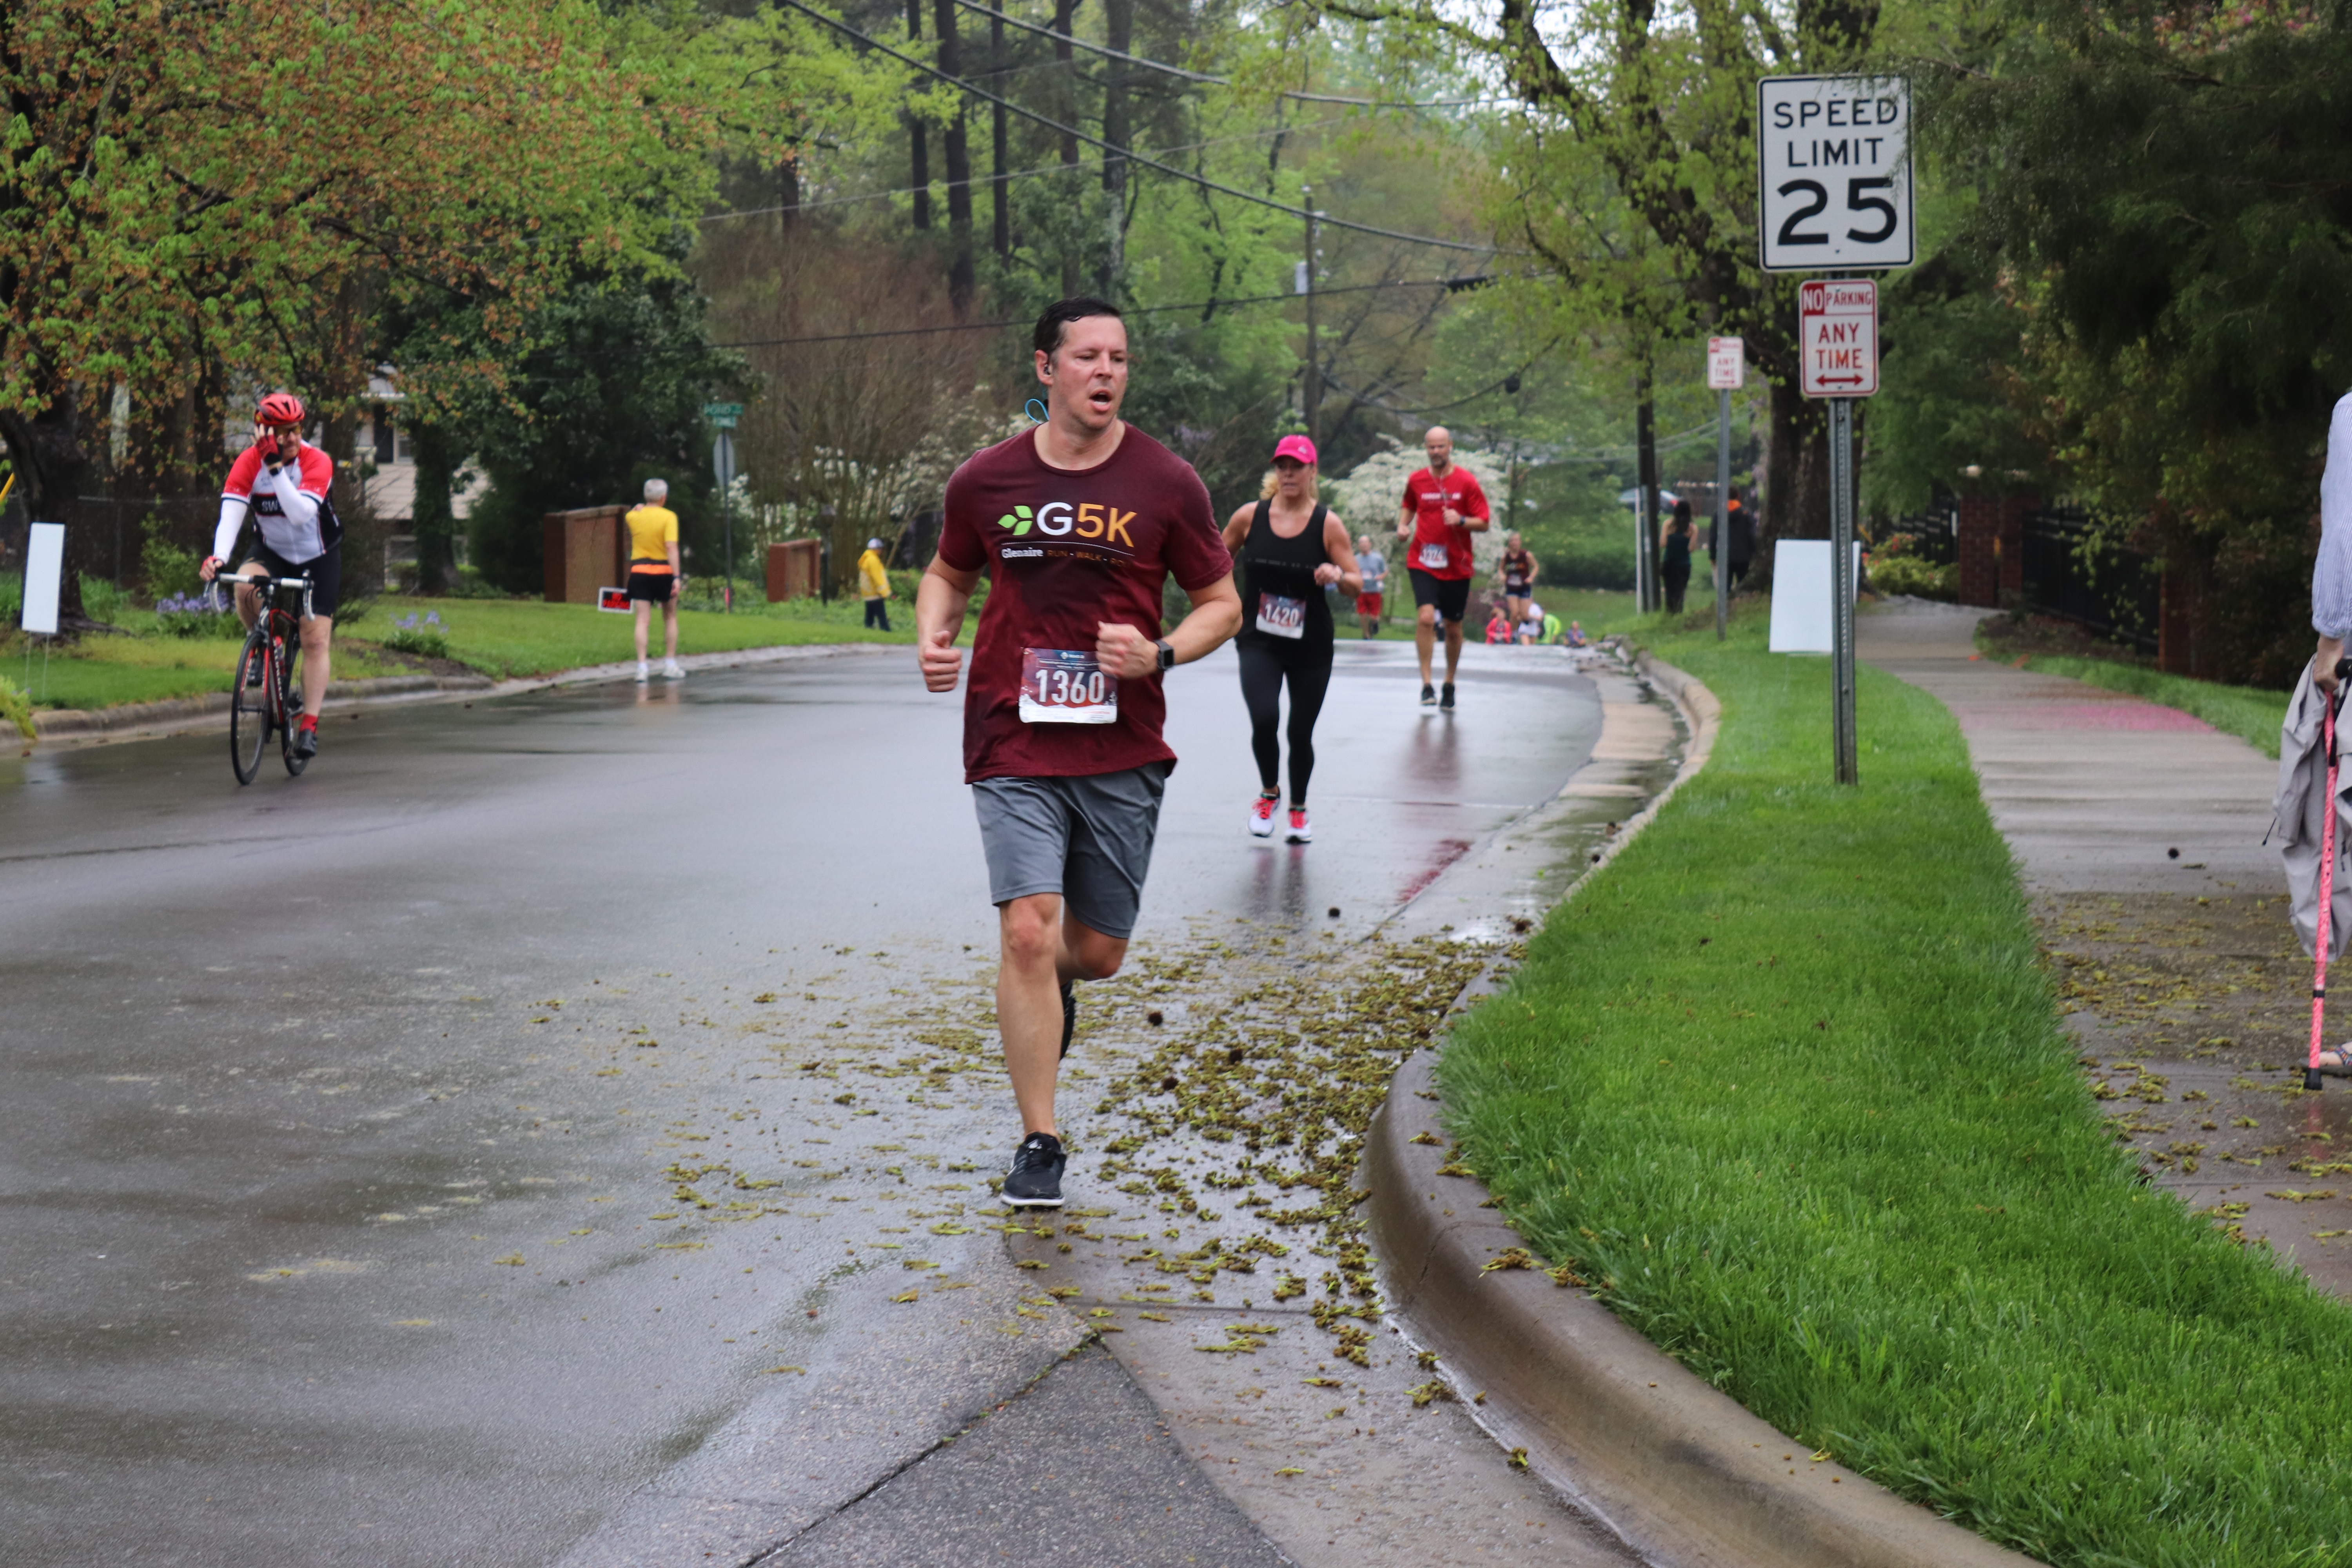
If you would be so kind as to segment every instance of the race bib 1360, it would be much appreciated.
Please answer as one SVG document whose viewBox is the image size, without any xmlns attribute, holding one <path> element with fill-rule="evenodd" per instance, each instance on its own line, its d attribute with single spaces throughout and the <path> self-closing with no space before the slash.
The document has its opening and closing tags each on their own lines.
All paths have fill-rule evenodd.
<svg viewBox="0 0 2352 1568">
<path fill-rule="evenodd" d="M 1030 648 L 1024 650 L 1019 714 L 1024 722 L 1112 723 L 1118 717 L 1118 679 L 1100 670 L 1096 654 L 1090 651 Z"/>
</svg>

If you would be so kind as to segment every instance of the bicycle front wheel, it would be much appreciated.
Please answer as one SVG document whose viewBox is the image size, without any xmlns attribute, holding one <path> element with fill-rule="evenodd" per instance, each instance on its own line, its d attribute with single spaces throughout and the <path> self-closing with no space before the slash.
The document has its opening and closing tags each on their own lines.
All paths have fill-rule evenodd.
<svg viewBox="0 0 2352 1568">
<path fill-rule="evenodd" d="M 302 707 L 300 679 L 301 651 L 298 635 L 289 633 L 278 643 L 278 657 L 276 662 L 278 697 L 277 725 L 283 763 L 289 774 L 298 776 L 303 772 L 310 759 L 298 753 L 295 745 Z"/>
<path fill-rule="evenodd" d="M 233 769 L 239 784 L 249 784 L 257 774 L 262 754 L 268 741 L 275 696 L 268 679 L 268 646 L 258 631 L 246 640 L 237 663 L 230 714 L 230 736 Z"/>
</svg>

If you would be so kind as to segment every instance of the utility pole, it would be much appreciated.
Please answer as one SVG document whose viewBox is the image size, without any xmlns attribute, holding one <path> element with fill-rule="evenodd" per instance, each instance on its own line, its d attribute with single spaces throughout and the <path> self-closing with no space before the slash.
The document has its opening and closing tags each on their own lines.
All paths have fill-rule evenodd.
<svg viewBox="0 0 2352 1568">
<path fill-rule="evenodd" d="M 1637 560 L 1638 609 L 1646 614 L 1663 608 L 1659 567 L 1660 486 L 1655 442 L 1654 387 L 1651 363 L 1646 347 L 1637 374 L 1637 490 L 1641 527 Z"/>
<path fill-rule="evenodd" d="M 1316 294 L 1317 250 L 1317 214 L 1311 205 L 1311 187 L 1302 187 L 1302 205 L 1307 210 L 1305 224 L 1305 252 L 1301 273 L 1301 289 L 1306 299 L 1307 354 L 1301 401 L 1309 439 L 1320 450 L 1319 406 L 1321 388 Z"/>
<path fill-rule="evenodd" d="M 1000 263 L 1008 259 L 1011 248 L 1007 189 L 1007 109 L 1002 100 L 992 105 L 992 246 Z M 993 90 L 1001 100 L 1005 89 L 1004 24 L 1001 7 L 991 9 L 991 63 Z"/>
<path fill-rule="evenodd" d="M 928 230 L 930 222 L 929 181 L 926 128 L 919 117 L 908 113 L 904 116 L 910 136 L 912 201 L 912 226 L 918 230 Z M 921 38 L 921 0 L 908 0 L 907 9 L 909 43 L 919 43 Z"/>
</svg>

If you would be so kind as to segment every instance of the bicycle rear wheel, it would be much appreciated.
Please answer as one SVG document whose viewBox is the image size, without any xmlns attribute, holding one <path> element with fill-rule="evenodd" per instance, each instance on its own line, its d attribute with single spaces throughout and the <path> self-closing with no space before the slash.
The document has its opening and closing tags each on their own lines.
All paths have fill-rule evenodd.
<svg viewBox="0 0 2352 1568">
<path fill-rule="evenodd" d="M 248 636 L 237 661 L 230 715 L 230 739 L 233 768 L 239 784 L 249 784 L 257 775 L 268 739 L 275 700 L 267 674 L 268 645 L 263 633 L 257 630 Z M 258 685 L 247 684 L 258 660 L 263 663 L 263 679 Z"/>
<path fill-rule="evenodd" d="M 289 627 L 278 643 L 279 658 L 275 661 L 278 689 L 277 724 L 283 763 L 289 774 L 299 776 L 306 768 L 309 759 L 297 753 L 294 746 L 302 709 L 299 631 Z"/>
</svg>

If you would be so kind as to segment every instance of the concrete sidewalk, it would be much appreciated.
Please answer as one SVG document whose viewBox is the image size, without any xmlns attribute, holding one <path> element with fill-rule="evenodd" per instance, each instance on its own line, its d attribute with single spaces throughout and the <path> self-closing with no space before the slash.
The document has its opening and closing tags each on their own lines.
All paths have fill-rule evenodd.
<svg viewBox="0 0 2352 1568">
<path fill-rule="evenodd" d="M 1977 657 L 1972 631 L 1986 612 L 1937 605 L 1874 605 L 1857 618 L 1860 659 L 1933 694 L 1953 710 L 1967 739 L 1993 820 L 2011 845 L 2094 1089 L 2154 1178 L 2247 1239 L 2268 1241 L 2331 1292 L 2352 1296 L 2352 1184 L 2336 1178 L 2352 1167 L 2352 1096 L 2340 1082 L 2315 1097 L 2301 1092 L 2311 970 L 2289 929 L 2279 852 L 2266 846 L 2277 765 L 2269 756 L 2187 714 L 2147 700 Z M 2332 1039 L 2352 1031 L 2351 1010 L 2330 1029 Z"/>
</svg>

